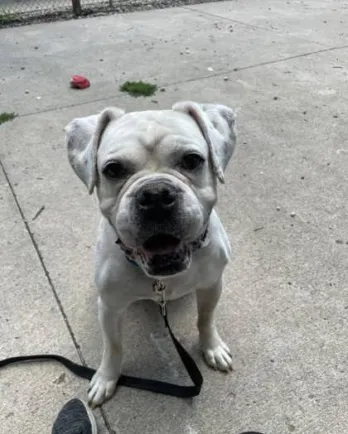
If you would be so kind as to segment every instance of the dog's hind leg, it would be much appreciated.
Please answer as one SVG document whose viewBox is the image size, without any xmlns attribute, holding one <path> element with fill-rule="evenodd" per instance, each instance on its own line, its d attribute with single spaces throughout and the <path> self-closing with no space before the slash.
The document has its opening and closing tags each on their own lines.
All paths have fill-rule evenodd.
<svg viewBox="0 0 348 434">
<path fill-rule="evenodd" d="M 223 371 L 228 371 L 232 370 L 232 357 L 229 348 L 221 339 L 215 325 L 214 318 L 215 309 L 221 294 L 222 286 L 221 277 L 216 284 L 210 288 L 197 290 L 196 292 L 198 315 L 198 320 L 197 324 L 199 332 L 200 343 L 205 360 L 210 367 Z"/>
<path fill-rule="evenodd" d="M 103 337 L 103 341 L 104 349 L 101 363 L 97 371 L 91 380 L 88 393 L 88 401 L 90 406 L 94 408 L 102 404 L 113 395 L 119 377 L 121 372 L 122 358 L 122 325 L 125 310 L 119 310 L 108 307 L 99 297 L 98 304 L 98 315 Z"/>
</svg>

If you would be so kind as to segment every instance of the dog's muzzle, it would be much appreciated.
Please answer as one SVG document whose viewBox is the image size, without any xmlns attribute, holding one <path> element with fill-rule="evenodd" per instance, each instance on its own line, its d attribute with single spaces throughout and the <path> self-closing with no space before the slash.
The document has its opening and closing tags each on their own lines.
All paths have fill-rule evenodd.
<svg viewBox="0 0 348 434">
<path fill-rule="evenodd" d="M 167 178 L 158 178 L 149 180 L 139 187 L 134 194 L 130 214 L 137 223 L 138 230 L 137 241 L 137 247 L 128 248 L 119 241 L 120 246 L 126 251 L 127 256 L 141 266 L 147 275 L 153 277 L 167 277 L 183 272 L 190 266 L 193 248 L 193 243 L 187 241 L 188 235 L 187 221 L 185 217 L 186 210 L 183 204 L 183 191 Z"/>
</svg>

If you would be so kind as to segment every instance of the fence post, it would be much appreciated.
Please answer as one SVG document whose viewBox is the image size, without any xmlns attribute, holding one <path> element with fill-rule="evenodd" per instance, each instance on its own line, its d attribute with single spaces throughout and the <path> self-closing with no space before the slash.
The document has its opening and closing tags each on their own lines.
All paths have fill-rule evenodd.
<svg viewBox="0 0 348 434">
<path fill-rule="evenodd" d="M 81 8 L 81 4 L 80 0 L 72 0 L 72 7 L 74 15 L 78 16 L 81 15 L 82 11 Z"/>
</svg>

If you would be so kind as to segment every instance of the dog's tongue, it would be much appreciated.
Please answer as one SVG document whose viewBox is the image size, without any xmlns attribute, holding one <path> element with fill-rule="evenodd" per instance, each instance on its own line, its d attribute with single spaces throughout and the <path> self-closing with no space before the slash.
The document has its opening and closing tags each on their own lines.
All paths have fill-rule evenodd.
<svg viewBox="0 0 348 434">
<path fill-rule="evenodd" d="M 176 251 L 180 244 L 180 240 L 172 235 L 164 234 L 160 234 L 153 236 L 146 241 L 143 246 L 145 253 L 150 256 L 167 254 Z"/>
</svg>

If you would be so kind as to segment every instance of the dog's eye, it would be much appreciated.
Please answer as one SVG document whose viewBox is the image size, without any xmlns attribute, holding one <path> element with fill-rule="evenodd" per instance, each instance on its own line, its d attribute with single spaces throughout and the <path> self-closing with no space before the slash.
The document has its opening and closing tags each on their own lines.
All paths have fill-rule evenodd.
<svg viewBox="0 0 348 434">
<path fill-rule="evenodd" d="M 108 164 L 107 164 L 103 170 L 103 175 L 110 179 L 119 179 L 124 177 L 127 173 L 127 168 L 122 164 L 118 162 L 112 162 Z"/>
<path fill-rule="evenodd" d="M 192 154 L 188 154 L 183 157 L 180 163 L 181 167 L 185 170 L 191 171 L 195 170 L 199 168 L 203 165 L 204 161 L 204 158 L 197 154 L 193 153 Z"/>
</svg>

